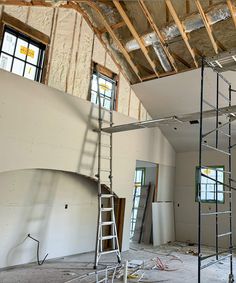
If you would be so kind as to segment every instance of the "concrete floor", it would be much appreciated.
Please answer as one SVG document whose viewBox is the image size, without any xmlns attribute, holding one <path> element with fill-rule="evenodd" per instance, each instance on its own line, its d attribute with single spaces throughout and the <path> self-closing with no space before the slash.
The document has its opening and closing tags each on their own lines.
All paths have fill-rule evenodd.
<svg viewBox="0 0 236 283">
<path fill-rule="evenodd" d="M 138 272 L 139 277 L 143 274 L 142 278 L 139 282 L 172 282 L 178 283 L 189 282 L 193 283 L 197 282 L 197 256 L 193 255 L 192 252 L 197 250 L 196 246 L 189 246 L 185 244 L 177 243 L 169 245 L 162 245 L 164 246 L 154 248 L 150 246 L 137 245 L 132 244 L 130 250 L 122 253 L 122 260 L 143 260 L 145 265 L 144 269 Z M 0 283 L 64 283 L 91 282 L 95 282 L 95 277 L 91 276 L 84 279 L 75 279 L 78 277 L 87 273 L 94 272 L 93 267 L 94 253 L 87 253 L 54 260 L 48 260 L 41 266 L 34 264 L 29 264 L 5 270 L 0 272 Z M 222 263 L 218 263 L 207 268 L 202 273 L 202 282 L 207 283 L 212 282 L 216 283 L 221 282 L 228 282 L 229 259 L 225 259 Z M 171 271 L 150 270 L 150 267 L 154 265 L 154 261 L 152 259 L 156 260 L 157 257 L 161 259 L 162 263 L 166 264 Z M 115 257 L 112 255 L 102 257 L 100 268 L 102 269 L 113 262 L 115 264 Z M 203 250 L 207 255 L 214 251 L 208 247 Z M 129 280 L 127 282 L 138 282 L 137 279 Z M 114 281 L 115 282 L 122 282 L 121 278 Z M 234 258 L 234 267 L 236 262 L 236 258 Z"/>
</svg>

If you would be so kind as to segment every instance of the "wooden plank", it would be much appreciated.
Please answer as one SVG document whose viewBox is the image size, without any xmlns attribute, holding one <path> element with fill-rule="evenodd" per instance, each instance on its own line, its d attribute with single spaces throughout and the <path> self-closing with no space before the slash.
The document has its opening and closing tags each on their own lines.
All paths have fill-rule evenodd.
<svg viewBox="0 0 236 283">
<path fill-rule="evenodd" d="M 4 12 L 3 13 L 2 18 L 2 22 L 7 25 L 10 26 L 19 31 L 22 32 L 30 37 L 47 45 L 50 43 L 50 38 L 46 35 L 28 25 L 11 16 Z"/>
<path fill-rule="evenodd" d="M 236 27 L 236 14 L 235 16 L 236 12 L 236 9 L 231 0 L 226 0 L 227 4 L 231 14 L 235 27 Z"/>
<path fill-rule="evenodd" d="M 195 3 L 197 7 L 204 24 L 205 28 L 207 32 L 211 42 L 216 54 L 218 54 L 219 50 L 218 52 L 218 46 L 215 40 L 215 38 L 211 27 L 206 16 L 201 4 L 199 0 L 195 0 Z"/>
<path fill-rule="evenodd" d="M 115 30 L 120 29 L 120 28 L 125 26 L 127 24 L 123 21 L 119 22 L 111 26 L 112 29 Z M 102 34 L 106 32 L 107 31 L 105 27 L 104 29 L 101 29 L 100 32 Z"/>
<path fill-rule="evenodd" d="M 184 40 L 186 46 L 193 59 L 195 66 L 198 67 L 198 64 L 196 60 L 196 56 L 194 52 L 194 51 L 190 45 L 189 40 L 186 33 L 185 32 L 182 24 L 172 4 L 171 0 L 165 0 L 167 6 L 179 30 L 183 40 Z"/>
<path fill-rule="evenodd" d="M 149 23 L 153 30 L 156 34 L 160 41 L 160 43 L 165 53 L 171 64 L 173 68 L 177 73 L 177 67 L 174 59 L 170 53 L 168 47 L 167 49 L 165 41 L 159 29 L 155 23 L 152 16 L 147 8 L 146 3 L 145 5 L 144 0 L 138 0 L 141 8 Z"/>
<path fill-rule="evenodd" d="M 125 12 L 119 1 L 120 0 L 113 0 L 113 2 L 119 13 L 123 19 L 127 26 L 129 30 L 135 39 L 138 43 L 145 57 L 152 68 L 157 77 L 159 77 L 159 73 L 157 72 L 155 63 L 153 62 L 148 53 L 147 47 L 146 49 L 143 39 L 138 35 L 138 34 L 136 30 L 131 22 L 129 18 Z"/>
</svg>

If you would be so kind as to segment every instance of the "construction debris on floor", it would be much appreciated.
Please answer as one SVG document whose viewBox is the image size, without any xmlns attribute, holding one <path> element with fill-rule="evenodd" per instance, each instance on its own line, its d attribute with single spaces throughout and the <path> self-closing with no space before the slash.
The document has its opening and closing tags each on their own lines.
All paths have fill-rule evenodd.
<svg viewBox="0 0 236 283">
<path fill-rule="evenodd" d="M 122 253 L 122 264 L 118 265 L 114 256 L 109 255 L 100 262 L 99 269 L 95 270 L 93 268 L 94 253 L 88 253 L 71 256 L 55 260 L 47 260 L 43 265 L 39 266 L 36 264 L 29 264 L 5 270 L 0 273 L 0 283 L 54 283 L 76 283 L 81 282 L 100 283 L 113 283 L 145 282 L 149 283 L 154 282 L 172 282 L 176 283 L 191 282 L 197 282 L 197 271 L 196 267 L 197 259 L 196 254 L 198 248 L 190 243 L 175 243 L 164 245 L 157 247 L 153 247 L 149 245 L 140 245 L 132 243 L 130 250 Z M 204 275 L 204 283 L 215 282 L 213 283 L 223 282 L 227 282 L 228 261 L 225 260 L 220 263 L 209 267 Z M 212 249 L 205 247 L 204 252 L 207 254 L 212 252 Z"/>
</svg>

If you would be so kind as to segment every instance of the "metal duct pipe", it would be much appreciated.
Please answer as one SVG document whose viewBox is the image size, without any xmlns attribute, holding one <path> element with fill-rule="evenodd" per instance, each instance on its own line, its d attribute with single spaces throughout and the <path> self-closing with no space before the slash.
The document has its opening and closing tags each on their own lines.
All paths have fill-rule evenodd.
<svg viewBox="0 0 236 283">
<path fill-rule="evenodd" d="M 231 17 L 230 11 L 229 10 L 227 4 L 222 3 L 217 5 L 213 7 L 206 13 L 206 17 L 207 17 L 210 24 L 211 25 L 215 24 L 216 23 L 227 19 Z M 183 26 L 185 30 L 185 32 L 189 33 L 196 30 L 204 27 L 204 24 L 201 18 L 200 14 L 193 14 L 182 21 Z M 170 40 L 180 35 L 178 28 L 175 23 L 172 23 L 167 26 L 161 29 L 161 32 L 166 40 Z M 142 36 L 143 39 L 146 46 L 148 46 L 152 45 L 157 42 L 159 42 L 159 40 L 156 35 L 155 32 L 151 32 Z M 139 45 L 135 39 L 132 39 L 126 43 L 126 48 L 128 52 L 135 50 L 140 49 Z"/>
<path fill-rule="evenodd" d="M 172 70 L 170 63 L 165 53 L 155 32 L 151 32 L 142 36 L 145 46 L 149 46 L 152 45 L 157 56 L 164 70 L 167 72 Z M 226 20 L 227 18 L 231 17 L 231 15 L 227 5 L 225 4 L 218 4 L 210 9 L 206 14 L 206 18 L 207 17 L 210 24 L 212 25 L 220 21 Z M 189 33 L 196 30 L 205 27 L 201 17 L 199 13 L 195 13 L 188 17 L 184 20 L 182 22 L 185 32 Z M 161 29 L 161 32 L 166 40 L 170 40 L 176 37 L 180 36 L 179 29 L 175 23 L 172 23 L 167 26 Z M 139 49 L 140 47 L 136 40 L 134 39 L 126 43 L 126 48 L 128 52 Z"/>
</svg>

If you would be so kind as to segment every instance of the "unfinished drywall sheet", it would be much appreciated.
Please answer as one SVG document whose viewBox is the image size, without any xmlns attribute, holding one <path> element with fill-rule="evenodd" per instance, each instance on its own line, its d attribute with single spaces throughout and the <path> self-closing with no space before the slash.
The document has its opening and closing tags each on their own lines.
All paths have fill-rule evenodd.
<svg viewBox="0 0 236 283">
<path fill-rule="evenodd" d="M 26 238 L 29 233 L 34 237 L 40 241 L 40 259 L 48 253 L 47 259 L 60 257 L 63 255 L 69 255 L 94 250 L 96 233 L 97 205 L 97 187 L 95 183 L 87 178 L 75 174 L 58 171 L 48 170 L 39 170 L 23 170 L 0 173 L 0 185 L 1 189 L 0 208 L 0 217 L 1 237 L 0 248 L 1 252 L 0 263 L 0 268 L 36 261 L 36 243 L 30 239 Z"/>
<path fill-rule="evenodd" d="M 93 53 L 92 60 L 97 63 L 103 66 L 105 66 L 106 55 L 106 51 L 100 40 L 99 40 L 97 36 L 95 36 L 94 43 Z"/>
<path fill-rule="evenodd" d="M 10 6 L 6 5 L 5 7 L 4 5 L 4 12 L 5 12 L 13 17 L 14 17 L 23 22 L 24 23 L 26 23 L 28 15 L 29 9 L 29 7 L 23 6 Z"/>
<path fill-rule="evenodd" d="M 36 29 L 50 37 L 51 35 L 51 31 L 53 22 L 53 16 L 54 10 L 53 8 L 41 7 L 29 7 L 29 11 L 28 18 L 26 22 L 28 25 Z"/>
<path fill-rule="evenodd" d="M 129 116 L 134 118 L 139 119 L 139 114 L 140 102 L 135 93 L 132 89 L 131 87 L 130 99 L 129 114 Z"/>
<path fill-rule="evenodd" d="M 173 203 L 171 202 L 165 202 L 161 203 L 152 203 L 152 210 L 153 232 L 153 245 L 156 246 L 168 243 L 168 242 L 172 242 L 175 240 L 174 223 L 174 214 Z"/>
<path fill-rule="evenodd" d="M 52 55 L 51 62 L 49 77 L 48 85 L 56 88 L 65 92 L 67 83 L 71 57 L 73 42 L 74 29 L 76 17 L 75 16 L 75 11 L 67 9 L 60 9 L 58 14 L 57 27 L 55 35 L 54 43 L 54 47 Z"/>
<path fill-rule="evenodd" d="M 128 116 L 129 100 L 130 91 L 130 87 L 129 83 L 123 75 L 121 72 L 119 77 L 119 81 L 118 104 L 118 112 L 122 113 L 123 114 Z"/>
<path fill-rule="evenodd" d="M 159 171 L 158 180 L 159 178 L 158 185 L 158 189 L 157 200 L 160 201 L 174 201 L 174 196 L 175 176 L 175 167 L 171 166 L 161 165 L 159 167 Z"/>
<path fill-rule="evenodd" d="M 91 61 L 93 44 L 94 36 L 93 32 L 84 19 L 83 18 L 82 22 L 80 34 L 80 41 L 78 51 L 78 56 L 75 76 L 74 85 L 73 95 L 79 96 L 80 97 L 84 99 L 87 99 L 90 82 L 91 70 Z"/>
</svg>

